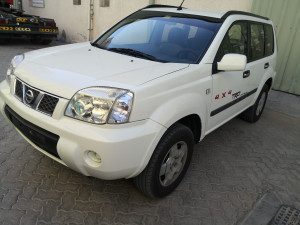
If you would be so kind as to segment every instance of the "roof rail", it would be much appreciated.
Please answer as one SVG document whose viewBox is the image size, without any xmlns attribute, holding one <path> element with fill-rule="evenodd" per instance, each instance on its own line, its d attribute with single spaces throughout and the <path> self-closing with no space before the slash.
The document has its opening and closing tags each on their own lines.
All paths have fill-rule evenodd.
<svg viewBox="0 0 300 225">
<path fill-rule="evenodd" d="M 156 8 L 178 8 L 178 6 L 167 5 L 157 4 L 151 4 L 153 5 L 149 5 L 143 8 L 143 9 Z"/>
<path fill-rule="evenodd" d="M 243 15 L 250 16 L 266 20 L 269 20 L 269 18 L 258 15 L 252 13 L 241 11 L 231 10 L 233 11 L 229 11 L 223 15 L 221 19 L 224 20 L 228 18 L 229 16 L 234 15 Z"/>
</svg>

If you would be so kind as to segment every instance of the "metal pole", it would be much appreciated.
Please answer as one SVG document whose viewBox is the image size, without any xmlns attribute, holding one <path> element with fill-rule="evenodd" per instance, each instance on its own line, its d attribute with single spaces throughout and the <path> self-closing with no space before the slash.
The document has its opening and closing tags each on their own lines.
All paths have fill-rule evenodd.
<svg viewBox="0 0 300 225">
<path fill-rule="evenodd" d="M 13 8 L 20 10 L 22 10 L 22 0 L 14 0 L 13 3 Z"/>
<path fill-rule="evenodd" d="M 19 9 L 22 10 L 23 10 L 22 0 L 19 0 Z"/>
<path fill-rule="evenodd" d="M 92 41 L 92 37 L 93 39 L 92 35 L 94 23 L 93 20 L 94 22 L 94 0 L 90 0 L 89 16 L 89 41 Z"/>
<path fill-rule="evenodd" d="M 149 5 L 152 5 L 156 3 L 156 0 L 149 0 Z"/>
</svg>

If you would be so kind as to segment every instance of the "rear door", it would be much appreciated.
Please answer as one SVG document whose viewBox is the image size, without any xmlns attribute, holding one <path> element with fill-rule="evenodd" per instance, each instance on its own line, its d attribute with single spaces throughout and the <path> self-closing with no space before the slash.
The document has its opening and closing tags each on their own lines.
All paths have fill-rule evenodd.
<svg viewBox="0 0 300 225">
<path fill-rule="evenodd" d="M 258 90 L 259 86 L 262 81 L 263 77 L 270 67 L 270 63 L 269 58 L 265 55 L 271 50 L 265 44 L 266 41 L 265 36 L 265 26 L 263 23 L 253 22 L 249 22 L 249 45 L 248 64 L 248 68 L 250 72 L 250 74 L 248 78 L 249 84 L 248 84 L 252 91 L 253 90 Z M 252 102 L 256 99 L 254 99 L 255 95 L 251 95 L 251 100 Z"/>
<path fill-rule="evenodd" d="M 212 75 L 213 79 L 213 93 L 211 103 L 211 109 L 208 121 L 209 132 L 222 124 L 248 106 L 251 102 L 249 95 L 254 94 L 251 92 L 253 88 L 249 85 L 250 81 L 249 78 L 251 71 L 247 64 L 245 71 L 218 71 Z M 248 31 L 249 27 L 247 21 L 236 21 L 231 25 L 220 46 L 214 62 L 219 62 L 225 54 L 233 53 L 247 55 L 248 53 L 248 42 L 249 36 Z"/>
<path fill-rule="evenodd" d="M 257 89 L 260 85 L 263 80 L 264 76 L 265 76 L 274 72 L 274 67 L 275 67 L 273 58 L 274 52 L 274 34 L 272 25 L 268 24 L 259 23 L 253 22 L 249 22 L 250 37 L 249 38 L 250 42 L 249 55 L 249 69 L 251 70 L 250 83 L 252 89 Z"/>
</svg>

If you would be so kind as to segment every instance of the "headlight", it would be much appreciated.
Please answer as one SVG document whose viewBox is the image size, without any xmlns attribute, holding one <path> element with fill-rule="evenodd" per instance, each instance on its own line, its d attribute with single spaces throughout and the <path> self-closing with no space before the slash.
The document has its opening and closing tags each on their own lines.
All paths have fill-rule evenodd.
<svg viewBox="0 0 300 225">
<path fill-rule="evenodd" d="M 14 71 L 19 64 L 24 60 L 24 54 L 20 54 L 22 55 L 18 55 L 13 58 L 9 67 L 7 71 L 7 74 L 6 79 L 9 84 L 11 84 L 12 76 L 14 75 Z"/>
<path fill-rule="evenodd" d="M 120 123 L 124 123 L 128 122 L 130 114 L 132 108 L 133 98 L 133 93 L 127 90 L 112 88 L 96 87 L 82 90 L 75 94 L 69 103 L 66 110 L 65 115 L 79 120 L 96 124 L 103 124 L 108 123 L 113 124 Z"/>
</svg>

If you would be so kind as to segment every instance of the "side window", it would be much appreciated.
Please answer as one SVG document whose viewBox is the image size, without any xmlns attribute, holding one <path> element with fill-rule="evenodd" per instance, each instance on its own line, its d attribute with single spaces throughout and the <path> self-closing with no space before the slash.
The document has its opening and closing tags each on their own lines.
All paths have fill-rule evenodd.
<svg viewBox="0 0 300 225">
<path fill-rule="evenodd" d="M 250 57 L 249 55 L 250 61 L 253 61 L 258 60 L 264 57 L 265 46 L 264 35 L 264 26 L 261 24 L 250 24 L 251 36 Z"/>
<path fill-rule="evenodd" d="M 228 31 L 223 40 L 217 54 L 216 60 L 219 61 L 222 59 L 225 54 L 233 53 L 247 55 L 247 24 L 244 22 L 238 22 L 231 26 L 231 27 Z"/>
<path fill-rule="evenodd" d="M 274 52 L 274 36 L 273 27 L 270 25 L 265 25 L 265 56 L 269 56 L 273 54 Z"/>
</svg>

